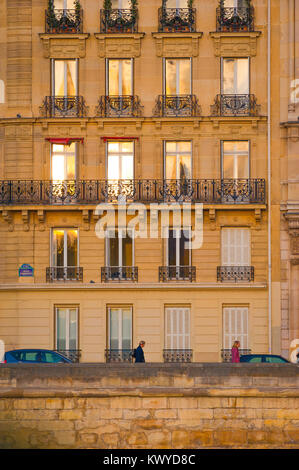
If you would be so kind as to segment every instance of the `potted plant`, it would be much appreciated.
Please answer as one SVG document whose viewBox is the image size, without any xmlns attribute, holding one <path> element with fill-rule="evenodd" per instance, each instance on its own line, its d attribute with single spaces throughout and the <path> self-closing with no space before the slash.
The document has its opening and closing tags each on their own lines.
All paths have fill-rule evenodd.
<svg viewBox="0 0 299 470">
<path fill-rule="evenodd" d="M 49 28 L 51 32 L 55 33 L 57 29 L 58 25 L 58 22 L 55 13 L 54 4 L 54 0 L 48 0 L 47 19 L 47 23 Z"/>
</svg>

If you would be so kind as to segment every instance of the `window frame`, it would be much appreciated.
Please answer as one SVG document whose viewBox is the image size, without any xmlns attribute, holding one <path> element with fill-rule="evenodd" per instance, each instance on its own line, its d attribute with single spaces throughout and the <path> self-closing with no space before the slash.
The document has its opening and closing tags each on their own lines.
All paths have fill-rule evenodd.
<svg viewBox="0 0 299 470">
<path fill-rule="evenodd" d="M 78 178 L 78 166 L 79 168 L 78 161 L 78 153 L 79 155 L 78 148 L 78 142 L 73 142 L 75 146 L 75 150 L 74 153 L 68 152 L 70 153 L 60 152 L 54 152 L 53 150 L 53 146 L 56 145 L 61 145 L 64 147 L 68 147 L 67 145 L 63 144 L 55 144 L 51 143 L 50 148 L 50 169 L 51 181 L 59 182 L 62 181 L 76 181 Z M 64 155 L 64 170 L 66 174 L 67 164 L 67 155 L 74 155 L 75 159 L 75 176 L 74 180 L 69 180 L 65 179 L 61 180 L 54 180 L 53 177 L 53 157 L 55 154 Z"/>
<path fill-rule="evenodd" d="M 172 305 L 168 305 L 164 307 L 164 332 L 165 330 L 164 339 L 164 347 L 167 351 L 167 349 L 174 350 L 178 349 L 185 350 L 191 350 L 191 310 L 190 306 Z M 177 330 L 179 330 L 179 325 L 181 321 L 178 314 L 178 311 L 182 313 L 182 312 L 188 310 L 188 316 L 189 332 L 185 333 L 185 321 L 182 321 L 183 329 L 182 333 L 177 332 L 175 335 L 173 332 L 173 325 L 174 323 L 173 312 L 176 311 L 177 318 L 176 320 L 177 326 Z M 170 329 L 168 334 L 168 325 L 167 312 L 170 311 Z M 174 347 L 174 343 L 180 344 L 180 339 L 182 339 L 182 347 Z"/>
<path fill-rule="evenodd" d="M 251 142 L 252 141 L 244 139 L 246 140 L 221 140 L 220 146 L 221 150 L 221 160 L 220 165 L 221 179 L 227 179 L 223 177 L 224 169 L 224 155 L 225 157 L 224 148 L 224 143 L 228 142 L 235 143 L 247 142 L 248 144 L 248 150 L 247 154 L 248 162 L 248 178 L 241 178 L 242 179 L 247 179 L 249 180 L 251 176 Z M 234 156 L 234 172 L 235 170 L 235 161 L 236 157 L 235 155 L 239 154 L 239 155 L 243 153 L 241 152 L 231 152 Z M 236 179 L 236 178 L 232 178 L 232 179 Z M 237 178 L 237 179 L 241 179 L 239 178 Z"/>
<path fill-rule="evenodd" d="M 123 334 L 122 336 L 123 331 L 122 326 L 122 315 L 119 313 L 124 311 L 122 310 L 130 309 L 131 316 L 130 335 L 131 335 L 130 340 L 130 348 L 128 349 L 132 349 L 133 345 L 133 324 L 134 320 L 133 311 L 133 306 L 131 305 L 108 305 L 107 308 L 107 349 L 111 350 L 111 319 L 110 314 L 111 310 L 118 310 L 119 314 L 118 322 L 119 326 L 118 333 L 118 346 L 119 346 L 123 340 Z M 123 349 L 122 347 L 117 347 L 118 351 Z M 120 334 L 121 331 L 121 336 Z"/>
<path fill-rule="evenodd" d="M 167 85 L 166 80 L 167 80 L 166 71 L 166 64 L 168 60 L 173 60 L 177 61 L 182 60 L 189 60 L 190 62 L 190 93 L 186 94 L 188 95 L 192 95 L 193 91 L 193 79 L 192 81 L 193 73 L 193 62 L 192 57 L 172 57 L 174 58 L 163 57 L 162 66 L 162 75 L 163 79 L 162 90 L 162 94 L 165 96 L 186 96 L 178 93 L 175 94 L 177 95 L 167 95 L 166 92 Z M 177 93 L 179 80 L 178 67 L 176 67 L 176 91 Z"/>
<path fill-rule="evenodd" d="M 191 140 L 164 140 L 163 143 L 163 170 L 164 180 L 166 180 L 166 170 L 167 150 L 166 152 L 167 143 L 175 143 L 177 144 L 181 142 L 187 142 L 191 144 L 190 153 L 184 152 L 178 152 L 178 150 L 172 153 L 176 155 L 176 173 L 178 173 L 178 155 L 190 155 L 190 180 L 192 179 L 193 173 L 193 141 Z M 176 178 L 177 182 L 181 180 L 181 178 Z"/>
<path fill-rule="evenodd" d="M 77 310 L 76 311 L 76 346 L 75 350 L 79 350 L 79 340 L 80 336 L 79 333 L 80 309 L 79 305 L 75 305 L 67 304 L 66 305 L 60 304 L 56 304 L 58 305 L 54 305 L 54 350 L 55 348 L 58 352 L 59 351 L 58 346 L 58 335 L 57 337 L 58 329 L 58 321 L 57 323 L 58 316 L 57 311 L 58 313 L 58 309 L 66 309 L 68 312 L 68 326 L 69 324 L 69 311 L 73 309 Z M 70 350 L 69 345 L 69 326 L 66 330 L 67 333 L 66 338 L 68 335 L 68 342 L 66 341 L 66 347 L 68 343 L 68 345 L 69 346 L 64 349 L 69 350 Z"/>
<path fill-rule="evenodd" d="M 50 231 L 50 267 L 54 267 L 69 268 L 73 267 L 77 268 L 81 265 L 79 263 L 80 255 L 79 248 L 80 250 L 79 236 L 80 238 L 79 228 L 73 227 L 52 227 Z M 71 266 L 65 265 L 65 263 L 67 259 L 67 247 L 67 231 L 69 230 L 76 230 L 77 232 L 77 266 Z M 64 266 L 55 266 L 53 262 L 54 260 L 54 231 L 56 230 L 63 230 L 64 232 Z"/>
<path fill-rule="evenodd" d="M 50 59 L 51 67 L 51 96 L 54 97 L 59 96 L 61 95 L 56 95 L 55 90 L 55 63 L 59 61 L 65 63 L 64 70 L 64 93 L 63 97 L 68 97 L 79 96 L 79 58 L 71 58 L 65 59 L 67 58 L 61 59 L 52 58 Z M 75 89 L 75 95 L 70 95 L 66 94 L 67 88 L 67 71 L 66 62 L 68 61 L 75 61 L 76 78 Z"/>
<path fill-rule="evenodd" d="M 135 242 L 134 229 L 120 228 L 116 228 L 115 230 L 111 229 L 112 233 L 114 231 L 116 236 L 117 233 L 117 235 L 118 243 L 118 257 L 119 265 L 117 266 L 112 266 L 110 263 L 110 240 L 111 238 L 106 236 L 105 238 L 106 266 L 109 267 L 113 268 L 117 267 L 121 268 L 130 267 L 134 267 L 135 259 Z M 123 237 L 119 237 L 119 232 L 129 231 L 128 230 L 132 232 L 132 265 L 130 266 L 124 266 L 123 263 L 123 246 L 122 241 Z M 109 228 L 108 231 L 109 233 Z"/>
<path fill-rule="evenodd" d="M 240 342 L 240 349 L 249 350 L 250 340 L 250 311 L 248 305 L 222 305 L 222 339 L 223 349 L 231 349 L 234 341 L 239 340 Z M 232 332 L 231 328 L 232 322 L 232 317 L 231 313 L 233 310 L 238 311 L 246 311 L 246 318 L 245 320 L 247 333 L 244 333 L 244 322 L 241 318 L 242 329 L 241 327 L 242 332 L 240 333 Z M 225 329 L 226 325 L 225 312 L 230 310 L 229 328 L 229 332 L 226 333 Z M 237 315 L 235 315 L 235 326 L 237 331 L 237 321 L 238 323 Z M 246 338 L 246 341 L 243 339 Z"/>
<path fill-rule="evenodd" d="M 134 96 L 134 58 L 130 57 L 126 58 L 120 58 L 114 57 L 116 58 L 107 58 L 105 59 L 106 65 L 106 84 L 105 88 L 106 92 L 106 96 L 116 96 L 120 97 L 125 96 Z M 110 78 L 109 80 L 110 70 L 109 65 L 110 61 L 118 61 L 122 63 L 127 60 L 131 60 L 131 95 L 123 95 L 122 93 L 117 95 L 110 95 L 109 91 L 110 87 Z M 121 69 L 121 73 L 120 71 L 120 67 L 118 67 L 119 73 L 118 88 L 120 92 L 120 85 L 122 85 L 122 78 L 123 77 L 122 66 Z"/>
<path fill-rule="evenodd" d="M 133 176 L 132 180 L 136 179 L 135 178 L 135 161 L 136 145 L 135 140 L 132 139 L 128 140 L 120 140 L 114 139 L 116 140 L 108 140 L 106 143 L 106 179 L 108 182 L 111 181 L 123 181 L 123 179 L 122 178 L 114 179 L 109 179 L 108 176 L 109 155 L 109 143 L 116 143 L 120 144 L 127 143 L 129 142 L 133 144 Z M 129 154 L 128 152 L 121 152 L 115 153 L 114 151 L 113 155 L 118 155 L 119 159 L 119 167 L 120 165 L 120 156 L 126 155 L 130 155 Z M 127 180 L 130 181 L 131 179 Z"/>
<path fill-rule="evenodd" d="M 220 94 L 223 95 L 232 95 L 228 94 L 224 93 L 223 89 L 224 81 L 224 62 L 226 59 L 230 59 L 235 61 L 235 62 L 239 59 L 247 59 L 248 61 L 248 93 L 244 93 L 246 96 L 246 94 L 250 95 L 251 85 L 251 63 L 250 56 L 245 56 L 247 57 L 221 57 L 220 64 Z M 236 83 L 235 85 L 236 77 L 236 73 L 234 70 L 234 90 L 236 87 Z M 233 96 L 234 95 L 243 95 L 243 93 L 232 93 Z"/>
<path fill-rule="evenodd" d="M 185 232 L 183 231 L 187 229 L 183 229 L 180 227 L 172 227 L 167 230 L 168 232 L 168 236 L 166 239 L 166 252 L 165 250 L 166 258 L 166 266 L 169 267 L 173 266 L 178 267 L 183 267 L 186 265 L 181 265 L 180 263 L 175 265 L 169 265 L 169 243 L 170 239 L 169 234 L 170 231 L 176 232 L 178 231 Z M 180 259 L 181 252 L 180 247 L 180 242 L 181 238 L 177 238 L 175 237 L 171 239 L 176 241 L 176 262 L 181 260 Z M 192 250 L 190 245 L 189 252 L 189 264 L 185 266 L 192 266 Z M 191 235 L 192 228 L 188 227 L 189 234 Z M 189 236 L 190 241 L 191 236 Z M 189 245 L 191 242 L 189 241 Z"/>
<path fill-rule="evenodd" d="M 252 236 L 250 227 L 246 227 L 242 226 L 238 227 L 234 226 L 235 227 L 224 226 L 226 227 L 221 227 L 221 235 L 220 233 L 221 240 L 220 247 L 221 251 L 220 256 L 221 254 L 221 266 L 251 266 L 251 259 L 252 255 L 251 251 L 251 240 Z M 238 263 L 238 261 L 236 262 L 224 262 L 224 239 L 223 241 L 225 230 L 226 232 L 229 230 L 231 231 L 236 230 L 242 230 L 247 232 L 248 234 L 248 245 L 247 250 L 248 264 L 247 264 L 243 262 Z M 237 251 L 236 245 L 233 245 L 234 255 L 233 257 L 235 261 L 236 257 L 237 259 L 236 253 L 236 249 Z M 242 260 L 242 262 L 244 258 L 244 254 Z"/>
</svg>

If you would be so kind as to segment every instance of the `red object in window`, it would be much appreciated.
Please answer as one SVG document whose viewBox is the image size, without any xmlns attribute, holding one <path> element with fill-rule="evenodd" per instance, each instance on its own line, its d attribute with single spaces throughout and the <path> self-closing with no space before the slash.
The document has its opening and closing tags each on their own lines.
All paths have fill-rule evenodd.
<svg viewBox="0 0 299 470">
<path fill-rule="evenodd" d="M 83 143 L 84 142 L 84 138 L 78 138 L 72 137 L 74 138 L 46 138 L 47 142 L 48 141 L 52 144 L 69 145 L 74 142 L 79 142 Z"/>
<path fill-rule="evenodd" d="M 127 140 L 125 141 L 139 140 L 139 137 L 109 137 L 105 136 L 100 138 L 105 142 L 110 141 L 116 141 Z"/>
</svg>

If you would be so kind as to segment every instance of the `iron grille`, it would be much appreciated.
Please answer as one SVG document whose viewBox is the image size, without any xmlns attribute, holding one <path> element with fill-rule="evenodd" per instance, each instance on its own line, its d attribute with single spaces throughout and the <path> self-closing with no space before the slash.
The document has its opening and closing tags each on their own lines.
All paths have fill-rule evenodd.
<svg viewBox="0 0 299 470">
<path fill-rule="evenodd" d="M 100 27 L 102 33 L 134 33 L 138 32 L 138 14 L 137 10 L 129 9 L 111 9 L 107 10 L 100 10 Z"/>
<path fill-rule="evenodd" d="M 81 96 L 46 96 L 43 103 L 40 108 L 40 112 L 42 117 L 54 118 L 75 117 L 80 118 L 88 116 L 88 108 L 85 104 L 84 98 Z"/>
<path fill-rule="evenodd" d="M 103 117 L 142 117 L 142 107 L 138 96 L 127 96 L 102 96 L 100 99 L 99 104 L 96 110 L 96 115 Z"/>
<path fill-rule="evenodd" d="M 217 8 L 216 13 L 217 31 L 222 32 L 231 32 L 254 31 L 254 9 L 251 5 L 250 7 L 221 7 Z"/>
<path fill-rule="evenodd" d="M 192 266 L 161 266 L 163 267 L 159 267 L 159 281 L 161 282 L 174 281 L 172 280 L 181 281 L 186 281 L 195 282 L 196 278 L 196 267 Z"/>
<path fill-rule="evenodd" d="M 164 8 L 160 8 L 158 13 L 159 17 L 159 32 L 195 32 L 196 26 L 196 10 L 192 8 Z"/>
<path fill-rule="evenodd" d="M 195 95 L 159 95 L 156 101 L 156 104 L 153 113 L 154 117 L 199 117 L 201 114 L 201 108 Z"/>
<path fill-rule="evenodd" d="M 233 282 L 244 281 L 249 282 L 254 281 L 254 266 L 217 266 L 217 281 L 223 282 L 228 281 L 235 281 Z"/>
<path fill-rule="evenodd" d="M 46 282 L 65 281 L 83 281 L 83 268 L 81 267 L 47 267 L 46 270 Z"/>
<path fill-rule="evenodd" d="M 102 282 L 115 281 L 130 281 L 137 282 L 138 280 L 138 267 L 102 267 L 101 270 L 101 278 Z"/>
<path fill-rule="evenodd" d="M 50 34 L 61 33 L 83 33 L 83 10 L 67 9 L 54 9 L 53 11 L 50 10 L 46 10 L 45 15 L 45 32 Z"/>
<path fill-rule="evenodd" d="M 165 363 L 172 363 L 176 362 L 183 363 L 188 363 L 192 362 L 193 354 L 193 350 L 189 349 L 164 349 L 163 352 L 163 358 Z"/>
</svg>

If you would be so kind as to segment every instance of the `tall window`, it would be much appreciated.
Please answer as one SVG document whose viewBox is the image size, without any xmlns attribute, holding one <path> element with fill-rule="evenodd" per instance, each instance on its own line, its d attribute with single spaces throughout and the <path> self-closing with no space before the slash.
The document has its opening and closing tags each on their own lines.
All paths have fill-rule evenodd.
<svg viewBox="0 0 299 470">
<path fill-rule="evenodd" d="M 133 59 L 107 59 L 107 95 L 114 96 L 133 95 Z"/>
<path fill-rule="evenodd" d="M 123 230 L 119 229 L 119 230 L 115 232 L 115 237 L 111 238 L 107 238 L 107 265 L 111 267 L 129 267 L 133 266 L 134 250 L 133 237 L 131 237 Z"/>
<path fill-rule="evenodd" d="M 188 6 L 188 0 L 168 0 L 167 3 L 167 8 L 187 8 Z"/>
<path fill-rule="evenodd" d="M 170 96 L 171 95 L 189 95 L 192 93 L 191 78 L 191 58 L 184 59 L 164 59 L 164 77 L 163 94 Z"/>
<path fill-rule="evenodd" d="M 75 0 L 54 0 L 54 7 L 57 9 L 73 9 L 75 8 L 74 1 Z"/>
<path fill-rule="evenodd" d="M 190 141 L 185 142 L 183 141 L 176 142 L 174 141 L 167 141 L 164 145 L 164 169 L 165 179 L 173 179 L 178 180 L 191 179 L 192 171 L 192 145 Z"/>
<path fill-rule="evenodd" d="M 76 180 L 76 156 L 77 144 L 73 142 L 69 145 L 62 145 L 52 144 L 51 151 L 51 177 L 53 181 Z"/>
<path fill-rule="evenodd" d="M 132 346 L 132 307 L 124 307 L 120 308 L 114 307 L 110 307 L 108 310 L 108 348 L 116 350 L 131 350 Z"/>
<path fill-rule="evenodd" d="M 78 96 L 78 66 L 79 62 L 78 59 L 66 60 L 61 60 L 51 59 L 52 67 L 52 96 Z"/>
<path fill-rule="evenodd" d="M 233 344 L 236 340 L 240 341 L 240 349 L 249 349 L 248 326 L 248 307 L 234 306 L 236 307 L 227 307 L 223 308 L 223 349 L 231 349 Z"/>
<path fill-rule="evenodd" d="M 222 162 L 221 166 L 222 170 L 222 179 L 245 179 L 249 178 L 249 141 L 222 141 L 221 145 L 222 149 Z"/>
<path fill-rule="evenodd" d="M 78 348 L 78 307 L 65 307 L 61 306 L 55 308 L 56 325 L 56 349 L 60 351 L 77 350 Z"/>
<path fill-rule="evenodd" d="M 131 7 L 131 1 L 129 0 L 112 0 L 112 9 L 130 9 Z"/>
<path fill-rule="evenodd" d="M 236 95 L 244 94 L 249 95 L 249 58 L 222 58 L 221 77 L 221 94 L 238 94 Z"/>
<path fill-rule="evenodd" d="M 188 243 L 189 236 L 185 237 L 184 231 L 180 229 L 169 229 L 169 236 L 167 246 L 167 260 L 168 266 L 191 266 L 191 251 L 189 247 L 185 247 Z"/>
<path fill-rule="evenodd" d="M 224 0 L 224 8 L 243 8 L 247 6 L 247 1 L 245 0 Z"/>
<path fill-rule="evenodd" d="M 123 180 L 127 180 L 134 179 L 134 142 L 130 141 L 112 142 L 112 141 L 107 143 L 107 175 L 109 181 Z"/>
<path fill-rule="evenodd" d="M 222 266 L 250 266 L 251 261 L 250 236 L 250 229 L 246 228 L 222 228 L 221 235 L 221 248 Z"/>
<path fill-rule="evenodd" d="M 166 307 L 165 310 L 165 349 L 169 349 L 173 350 L 176 349 L 181 350 L 190 349 L 190 308 L 182 307 Z"/>
<path fill-rule="evenodd" d="M 78 267 L 78 229 L 52 229 L 52 255 L 51 259 L 53 267 Z"/>
</svg>

